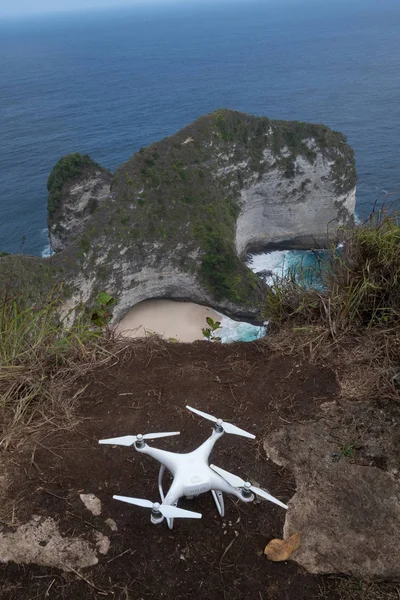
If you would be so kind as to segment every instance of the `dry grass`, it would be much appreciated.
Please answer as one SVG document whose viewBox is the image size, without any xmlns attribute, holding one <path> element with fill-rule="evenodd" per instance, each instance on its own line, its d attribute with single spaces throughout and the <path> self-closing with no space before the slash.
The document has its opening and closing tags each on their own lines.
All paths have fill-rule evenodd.
<svg viewBox="0 0 400 600">
<path fill-rule="evenodd" d="M 94 330 L 82 308 L 74 325 L 67 327 L 64 320 L 60 320 L 58 311 L 59 303 L 56 292 L 41 306 L 28 306 L 22 298 L 8 297 L 5 292 L 0 299 L 0 452 L 24 442 L 28 435 L 38 430 L 43 424 L 69 427 L 73 418 L 72 406 L 84 389 L 83 378 L 86 373 L 103 362 L 109 361 L 113 356 L 109 338 Z"/>
<path fill-rule="evenodd" d="M 286 323 L 301 327 L 325 326 L 333 339 L 349 332 L 358 332 L 362 330 L 378 329 L 382 332 L 398 330 L 400 319 L 400 215 L 396 213 L 388 215 L 381 210 L 360 226 L 341 230 L 340 236 L 341 245 L 332 247 L 316 269 L 297 267 L 284 277 L 276 277 L 272 285 L 267 291 L 265 302 L 264 317 L 276 326 L 281 326 Z"/>
<path fill-rule="evenodd" d="M 310 358 L 329 362 L 338 371 L 343 398 L 358 400 L 362 399 L 399 400 L 400 364 L 400 214 L 380 211 L 360 226 L 340 231 L 341 249 L 334 247 L 328 252 L 328 256 L 314 271 L 298 269 L 285 277 L 275 280 L 266 297 L 264 316 L 270 323 L 271 336 L 265 341 L 271 349 L 289 354 L 300 353 Z"/>
<path fill-rule="evenodd" d="M 335 592 L 340 599 L 341 600 L 400 600 L 400 584 L 382 583 L 384 582 L 374 583 L 364 582 L 352 579 L 342 578 L 334 578 L 333 580 L 335 584 Z M 321 599 L 326 598 L 326 600 L 330 598 L 329 591 L 321 589 Z"/>
<path fill-rule="evenodd" d="M 96 368 L 119 360 L 119 356 L 126 343 L 113 337 L 110 331 L 103 332 L 93 326 L 83 307 L 77 307 L 75 324 L 67 326 L 68 316 L 63 320 L 59 316 L 60 301 L 54 292 L 43 305 L 29 307 L 22 298 L 10 298 L 4 293 L 0 300 L 0 522 L 13 526 L 19 503 L 23 501 L 14 485 L 15 474 L 20 470 L 19 457 L 26 454 L 31 455 L 31 465 L 35 466 L 35 447 L 55 430 L 67 432 L 75 428 L 78 423 L 75 410 L 78 400 L 86 388 L 88 374 Z"/>
<path fill-rule="evenodd" d="M 398 362 L 398 357 L 393 358 L 387 347 L 386 340 L 383 346 L 381 336 L 367 334 L 363 337 L 352 341 L 340 349 L 340 353 L 334 362 L 338 372 L 342 397 L 351 400 L 374 399 L 379 398 L 381 403 L 391 400 L 400 400 L 399 391 L 394 384 L 393 375 L 396 370 L 395 366 Z M 393 336 L 389 337 L 394 343 Z"/>
</svg>

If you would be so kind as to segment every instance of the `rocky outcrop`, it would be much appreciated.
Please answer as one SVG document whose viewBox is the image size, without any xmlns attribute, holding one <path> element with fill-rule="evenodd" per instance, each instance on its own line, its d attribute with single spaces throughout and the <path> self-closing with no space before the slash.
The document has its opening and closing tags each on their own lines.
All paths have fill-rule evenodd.
<svg viewBox="0 0 400 600">
<path fill-rule="evenodd" d="M 285 539 L 295 532 L 301 532 L 302 540 L 300 549 L 293 555 L 293 559 L 309 571 L 316 574 L 330 573 L 347 574 L 362 580 L 377 580 L 400 581 L 400 549 L 395 532 L 400 529 L 400 484 L 398 476 L 399 446 L 396 431 L 390 423 L 382 423 L 382 411 L 374 410 L 378 414 L 372 418 L 367 416 L 371 411 L 371 406 L 352 407 L 348 409 L 349 415 L 357 416 L 361 431 L 368 431 L 366 447 L 340 446 L 340 436 L 333 435 L 331 418 L 340 408 L 334 404 L 325 407 L 326 417 L 317 422 L 295 424 L 269 434 L 264 444 L 268 456 L 275 462 L 291 470 L 296 478 L 296 493 L 290 501 L 283 532 Z M 379 453 L 374 445 L 374 426 L 377 430 Z M 367 428 L 365 424 L 366 417 L 373 424 Z"/>
<path fill-rule="evenodd" d="M 257 317 L 265 284 L 246 267 L 243 260 L 248 253 L 272 244 L 310 248 L 326 243 L 328 229 L 332 236 L 340 224 L 351 221 L 353 217 L 356 178 L 353 152 L 343 135 L 324 126 L 293 122 L 273 121 L 226 110 L 219 110 L 196 121 L 176 134 L 139 151 L 117 170 L 112 179 L 110 194 L 108 189 L 110 175 L 87 157 L 75 154 L 60 160 L 49 177 L 49 227 L 52 246 L 59 252 L 51 260 L 52 270 L 61 272 L 70 294 L 66 310 L 81 300 L 91 306 L 100 291 L 106 291 L 119 300 L 113 312 L 116 322 L 135 304 L 150 298 L 168 298 L 205 304 L 234 317 L 252 319 Z"/>
<path fill-rule="evenodd" d="M 50 245 L 53 251 L 59 252 L 65 249 L 67 245 L 79 238 L 83 231 L 87 221 L 104 201 L 109 197 L 112 176 L 110 172 L 96 164 L 90 159 L 77 153 L 63 158 L 56 164 L 49 178 L 49 207 L 48 226 Z"/>
<path fill-rule="evenodd" d="M 118 321 L 135 304 L 148 298 L 174 298 L 206 304 L 233 316 L 250 319 L 256 317 L 263 284 L 243 263 L 246 253 L 271 244 L 283 243 L 308 249 L 326 243 L 328 230 L 333 235 L 339 225 L 352 220 L 355 196 L 355 178 L 354 155 L 343 135 L 321 125 L 275 121 L 223 110 L 201 118 L 175 135 L 140 151 L 118 169 L 113 178 L 110 196 L 88 223 L 82 236 L 75 246 L 80 272 L 75 282 L 88 301 L 99 286 L 118 298 L 119 302 L 113 313 Z"/>
</svg>

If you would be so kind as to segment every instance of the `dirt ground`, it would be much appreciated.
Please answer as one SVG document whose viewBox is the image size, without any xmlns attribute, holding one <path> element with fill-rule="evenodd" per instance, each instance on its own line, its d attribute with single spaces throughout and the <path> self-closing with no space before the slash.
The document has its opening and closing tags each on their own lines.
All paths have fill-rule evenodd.
<svg viewBox="0 0 400 600">
<path fill-rule="evenodd" d="M 175 520 L 172 531 L 165 524 L 153 527 L 147 510 L 113 500 L 113 493 L 159 500 L 157 484 L 158 464 L 150 458 L 139 454 L 132 448 L 100 446 L 97 441 L 102 438 L 157 431 L 182 431 L 180 436 L 158 440 L 154 445 L 177 452 L 192 450 L 211 433 L 211 424 L 187 411 L 184 405 L 189 404 L 236 424 L 258 436 L 255 441 L 225 434 L 213 451 L 211 462 L 262 485 L 285 503 L 294 493 L 294 478 L 266 458 L 262 445 L 264 437 L 284 423 L 313 419 L 320 404 L 338 397 L 338 384 L 330 368 L 306 363 L 297 358 L 277 356 L 261 343 L 222 345 L 199 342 L 192 344 L 167 344 L 154 339 L 154 343 L 133 344 L 108 366 L 93 373 L 76 410 L 81 423 L 72 431 L 43 432 L 31 448 L 23 450 L 13 458 L 16 479 L 13 490 L 17 499 L 14 517 L 20 523 L 28 521 L 32 515 L 50 516 L 57 520 L 64 535 L 87 535 L 94 529 L 110 537 L 111 545 L 109 553 L 99 559 L 99 564 L 77 573 L 30 565 L 0 564 L 0 598 L 6 600 L 114 598 L 118 600 L 164 599 L 295 600 L 340 597 L 334 578 L 310 576 L 292 561 L 280 563 L 269 562 L 263 555 L 264 546 L 273 538 L 281 538 L 285 513 L 283 509 L 264 501 L 247 504 L 225 497 L 226 516 L 220 519 L 209 493 L 179 505 L 201 512 L 202 520 Z M 102 515 L 93 516 L 79 499 L 79 493 L 93 493 L 102 500 Z M 119 529 L 113 532 L 105 522 L 110 517 Z"/>
</svg>

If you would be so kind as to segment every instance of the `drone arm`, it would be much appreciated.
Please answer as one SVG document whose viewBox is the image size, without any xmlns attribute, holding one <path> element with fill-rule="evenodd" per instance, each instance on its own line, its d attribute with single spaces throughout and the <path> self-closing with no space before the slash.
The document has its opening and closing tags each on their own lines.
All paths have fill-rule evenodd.
<svg viewBox="0 0 400 600">
<path fill-rule="evenodd" d="M 245 500 L 240 490 L 232 486 L 220 476 L 216 473 L 211 474 L 211 489 L 216 491 L 220 491 L 227 494 L 234 495 L 241 500 Z"/>
<path fill-rule="evenodd" d="M 211 434 L 209 438 L 196 450 L 196 453 L 202 454 L 207 460 L 216 442 L 224 435 L 224 431 L 219 432 L 214 429 L 213 429 Z"/>
<path fill-rule="evenodd" d="M 141 453 L 146 454 L 150 456 L 156 460 L 162 465 L 166 467 L 170 472 L 174 474 L 176 465 L 176 460 L 173 458 L 176 457 L 176 454 L 160 449 L 145 444 L 143 447 L 136 446 L 136 450 Z"/>
</svg>

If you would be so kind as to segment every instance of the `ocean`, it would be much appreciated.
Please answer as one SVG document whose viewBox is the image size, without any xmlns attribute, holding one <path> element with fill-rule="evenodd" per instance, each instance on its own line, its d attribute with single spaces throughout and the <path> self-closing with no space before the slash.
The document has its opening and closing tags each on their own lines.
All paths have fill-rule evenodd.
<svg viewBox="0 0 400 600">
<path fill-rule="evenodd" d="M 315 0 L 249 0 L 200 4 L 188 1 L 184 5 L 108 10 L 1 20 L 0 26 L 0 251 L 41 255 L 46 249 L 47 178 L 56 161 L 65 154 L 77 151 L 90 154 L 93 159 L 114 170 L 140 148 L 173 133 L 201 115 L 222 106 L 275 119 L 294 119 L 326 124 L 345 133 L 356 152 L 358 179 L 357 214 L 360 219 L 367 217 L 377 197 L 400 188 L 400 2 L 396 0 L 337 0 L 330 2 Z"/>
</svg>

